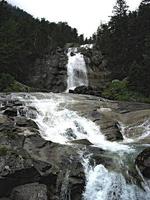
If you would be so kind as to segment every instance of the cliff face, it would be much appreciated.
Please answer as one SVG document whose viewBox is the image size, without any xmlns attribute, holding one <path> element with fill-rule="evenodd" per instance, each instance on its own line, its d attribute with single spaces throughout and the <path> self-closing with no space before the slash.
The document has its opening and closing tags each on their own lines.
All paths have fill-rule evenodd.
<svg viewBox="0 0 150 200">
<path fill-rule="evenodd" d="M 87 48 L 83 49 L 82 47 L 81 52 L 83 53 L 85 60 L 87 68 L 88 74 L 89 87 L 90 85 L 92 88 L 97 90 L 100 91 L 104 88 L 105 88 L 108 83 L 110 79 L 110 73 L 107 68 L 107 62 L 103 57 L 100 51 L 99 51 L 94 48 L 90 49 Z"/>
<path fill-rule="evenodd" d="M 64 49 L 58 48 L 54 53 L 50 55 L 46 55 L 45 58 L 41 59 L 40 58 L 36 60 L 34 67 L 34 69 L 31 74 L 30 77 L 30 83 L 34 88 L 45 89 L 52 92 L 63 92 L 66 90 L 67 86 L 67 72 L 66 68 L 67 62 L 67 56 L 65 52 L 64 53 Z"/>
<path fill-rule="evenodd" d="M 67 55 L 67 49 L 63 49 L 59 48 L 54 53 L 50 55 L 46 55 L 45 58 L 41 59 L 40 58 L 36 60 L 34 67 L 34 69 L 31 74 L 29 80 L 30 78 L 30 85 L 35 88 L 44 89 L 45 89 L 52 92 L 64 92 L 67 88 L 67 64 L 68 60 Z M 110 74 L 108 70 L 107 69 L 107 63 L 103 58 L 103 57 L 100 52 L 94 49 L 86 48 L 81 47 L 83 48 L 78 48 L 78 51 L 85 56 L 84 57 L 85 61 L 87 70 L 88 83 L 90 87 L 97 91 L 101 91 L 107 84 L 109 80 L 109 76 Z"/>
</svg>

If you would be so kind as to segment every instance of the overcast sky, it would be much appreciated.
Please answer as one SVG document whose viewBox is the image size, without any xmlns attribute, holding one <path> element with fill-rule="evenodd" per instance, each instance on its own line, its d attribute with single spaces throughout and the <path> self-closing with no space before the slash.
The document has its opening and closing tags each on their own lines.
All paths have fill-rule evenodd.
<svg viewBox="0 0 150 200">
<path fill-rule="evenodd" d="M 89 37 L 90 36 L 96 31 L 98 26 L 99 26 L 101 21 L 105 22 L 109 20 L 108 16 L 111 16 L 113 7 L 115 4 L 116 0 L 8 0 L 8 2 L 21 8 L 31 14 L 35 17 L 41 18 L 43 17 L 52 22 L 56 22 L 63 21 L 68 22 L 69 25 L 73 27 L 77 28 L 79 33 Z M 142 0 L 127 0 L 127 2 L 130 8 L 130 10 L 133 10 L 137 8 L 141 1 Z"/>
</svg>

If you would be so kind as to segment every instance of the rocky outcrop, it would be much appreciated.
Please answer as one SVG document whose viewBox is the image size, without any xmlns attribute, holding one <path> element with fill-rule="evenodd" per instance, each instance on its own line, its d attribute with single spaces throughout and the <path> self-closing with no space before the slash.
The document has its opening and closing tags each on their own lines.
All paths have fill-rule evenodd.
<svg viewBox="0 0 150 200">
<path fill-rule="evenodd" d="M 0 197 L 6 197 L 12 200 L 30 200 L 28 199 L 45 200 L 50 199 L 52 200 L 63 199 L 63 195 L 70 194 L 74 200 L 81 199 L 81 194 L 84 188 L 84 175 L 83 168 L 79 156 L 74 148 L 70 146 L 61 145 L 46 141 L 42 139 L 38 131 L 38 127 L 35 122 L 25 117 L 25 112 L 24 105 L 20 102 L 11 100 L 5 96 L 1 100 L 0 127 L 0 188 Z M 65 187 L 64 184 L 68 184 Z M 30 109 L 33 111 L 33 108 Z"/>
<path fill-rule="evenodd" d="M 55 92 L 63 92 L 66 90 L 67 86 L 67 71 L 66 67 L 67 63 L 67 56 L 64 49 L 58 48 L 57 49 L 57 50 L 49 55 L 46 55 L 45 58 L 40 59 L 40 58 L 36 60 L 34 69 L 31 74 L 30 79 L 30 85 L 32 85 L 32 87 L 37 88 L 42 90 L 45 89 L 48 91 Z"/>
<path fill-rule="evenodd" d="M 137 165 L 141 172 L 144 177 L 150 179 L 150 148 L 147 148 L 139 154 L 136 159 L 135 164 Z"/>
<path fill-rule="evenodd" d="M 106 167 L 111 170 L 117 165 L 114 161 L 112 155 L 101 149 L 92 146 L 92 143 L 87 140 L 75 140 L 67 145 L 63 145 L 44 140 L 40 135 L 39 129 L 36 123 L 27 117 L 35 119 L 38 111 L 34 107 L 30 106 L 26 107 L 22 102 L 8 95 L 1 95 L 0 98 L 0 177 L 0 199 L 15 200 L 63 200 L 66 198 L 73 200 L 81 200 L 85 185 L 85 176 L 83 166 L 81 160 L 80 150 L 86 154 L 84 155 L 91 153 L 90 163 L 93 165 L 98 164 L 102 164 Z M 149 105 L 143 104 L 137 104 L 134 113 L 131 104 L 133 103 L 108 101 L 97 97 L 80 95 L 66 94 L 62 94 L 71 99 L 73 95 L 75 101 L 69 101 L 73 103 L 73 107 L 79 114 L 88 118 L 100 126 L 101 130 L 110 141 L 122 140 L 122 135 L 118 123 L 118 119 L 123 120 L 127 125 L 135 123 L 134 116 L 141 123 L 149 114 Z M 136 163 L 144 176 L 149 178 L 149 150 L 145 150 L 137 159 Z M 28 101 L 29 99 L 27 94 L 22 94 Z"/>
<path fill-rule="evenodd" d="M 81 53 L 84 55 L 85 60 L 87 68 L 88 73 L 88 77 L 89 85 L 90 86 L 95 90 L 101 92 L 107 85 L 110 80 L 110 73 L 108 69 L 107 68 L 107 62 L 104 58 L 100 51 L 98 50 L 93 46 L 93 48 L 80 48 Z"/>
<path fill-rule="evenodd" d="M 20 186 L 17 187 L 13 189 L 11 196 L 11 199 L 14 200 L 48 200 L 48 191 L 46 185 L 37 183 L 31 183 L 33 184 L 28 184 Z"/>
<path fill-rule="evenodd" d="M 84 94 L 88 95 L 101 96 L 99 89 L 98 91 L 95 90 L 97 89 L 95 89 L 90 86 L 80 86 L 78 87 L 77 87 L 73 90 L 71 90 L 70 88 L 69 93 L 78 94 Z"/>
<path fill-rule="evenodd" d="M 66 90 L 67 86 L 67 61 L 68 63 L 67 54 L 67 49 L 65 49 L 57 48 L 57 50 L 49 55 L 46 55 L 44 58 L 40 59 L 42 58 L 37 59 L 35 63 L 35 67 L 33 69 L 29 78 L 29 83 L 32 87 L 35 92 L 37 87 L 37 91 L 44 91 L 59 92 L 63 92 Z M 100 51 L 96 50 L 95 48 L 91 48 L 79 47 L 78 50 L 80 52 L 84 55 L 84 57 L 86 64 L 89 86 L 93 89 L 87 90 L 90 92 L 86 94 L 88 94 L 97 95 L 99 90 L 99 93 L 106 87 L 109 81 L 110 73 L 107 68 L 107 63 L 104 59 Z"/>
</svg>

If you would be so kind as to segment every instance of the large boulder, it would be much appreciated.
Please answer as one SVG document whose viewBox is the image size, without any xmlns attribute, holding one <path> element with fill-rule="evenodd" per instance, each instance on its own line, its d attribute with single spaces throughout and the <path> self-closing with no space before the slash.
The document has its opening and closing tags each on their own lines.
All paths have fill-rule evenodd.
<svg viewBox="0 0 150 200">
<path fill-rule="evenodd" d="M 0 197 L 6 196 L 10 194 L 11 191 L 15 186 L 24 184 L 38 181 L 40 177 L 40 175 L 33 165 L 33 162 L 28 153 L 22 149 L 19 150 L 19 149 L 16 150 L 10 149 L 4 146 L 1 146 L 0 149 L 0 164 L 1 162 L 0 169 Z"/>
<path fill-rule="evenodd" d="M 12 193 L 11 194 L 11 200 L 48 200 L 48 191 L 46 185 L 37 183 L 31 183 L 33 184 L 28 184 L 19 186 L 13 189 Z"/>
<path fill-rule="evenodd" d="M 69 93 L 80 94 L 92 95 L 96 96 L 100 96 L 101 94 L 99 90 L 95 89 L 90 86 L 80 86 L 78 87 L 77 87 L 73 90 L 69 90 Z"/>
</svg>

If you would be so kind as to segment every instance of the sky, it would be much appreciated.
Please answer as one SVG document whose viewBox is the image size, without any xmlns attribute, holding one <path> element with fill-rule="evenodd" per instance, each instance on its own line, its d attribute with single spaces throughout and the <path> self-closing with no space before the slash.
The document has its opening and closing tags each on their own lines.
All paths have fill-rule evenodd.
<svg viewBox="0 0 150 200">
<path fill-rule="evenodd" d="M 51 22 L 60 22 L 58 21 L 68 22 L 68 24 L 74 28 L 77 28 L 79 34 L 84 34 L 86 38 L 87 37 L 90 37 L 97 29 L 101 22 L 107 22 L 112 14 L 112 10 L 114 5 L 115 5 L 116 0 L 8 0 L 8 2 L 24 10 L 32 15 L 36 18 L 44 18 L 50 21 Z M 129 6 L 130 10 L 134 10 L 137 9 L 141 1 L 142 0 L 126 0 L 126 1 Z"/>
</svg>

